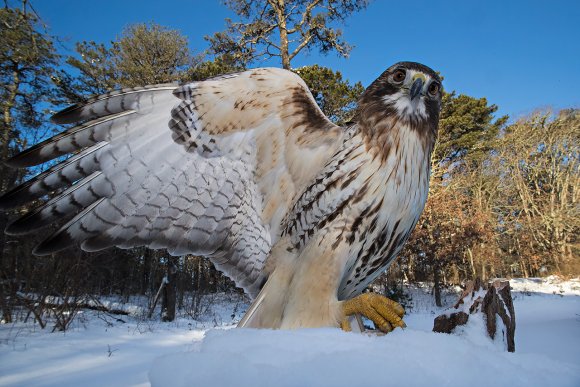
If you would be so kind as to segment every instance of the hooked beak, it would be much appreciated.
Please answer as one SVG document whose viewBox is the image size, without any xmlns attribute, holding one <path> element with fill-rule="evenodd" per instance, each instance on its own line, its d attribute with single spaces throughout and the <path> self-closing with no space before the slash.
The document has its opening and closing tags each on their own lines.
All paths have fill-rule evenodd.
<svg viewBox="0 0 580 387">
<path fill-rule="evenodd" d="M 414 81 L 410 89 L 410 95 L 411 101 L 415 99 L 421 93 L 423 86 L 424 82 L 422 78 L 418 77 Z"/>
</svg>

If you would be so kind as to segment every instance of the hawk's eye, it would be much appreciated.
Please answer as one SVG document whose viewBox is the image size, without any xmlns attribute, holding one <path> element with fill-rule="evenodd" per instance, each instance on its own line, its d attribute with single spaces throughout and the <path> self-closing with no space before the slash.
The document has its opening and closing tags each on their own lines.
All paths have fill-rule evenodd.
<svg viewBox="0 0 580 387">
<path fill-rule="evenodd" d="M 429 85 L 428 92 L 431 96 L 435 96 L 439 92 L 440 86 L 437 82 L 433 82 Z"/>
<path fill-rule="evenodd" d="M 405 80 L 406 76 L 406 74 L 405 70 L 400 69 L 395 71 L 392 77 L 393 81 L 397 83 L 401 83 Z"/>
</svg>

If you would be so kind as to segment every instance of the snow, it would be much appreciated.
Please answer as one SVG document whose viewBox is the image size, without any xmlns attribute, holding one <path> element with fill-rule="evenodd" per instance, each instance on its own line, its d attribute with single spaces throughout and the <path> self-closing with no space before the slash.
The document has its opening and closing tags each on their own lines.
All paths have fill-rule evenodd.
<svg viewBox="0 0 580 387">
<path fill-rule="evenodd" d="M 238 308 L 240 300 L 230 297 L 208 297 L 215 304 L 206 310 L 202 319 L 195 321 L 190 318 L 181 317 L 171 324 L 143 318 L 147 311 L 142 299 L 132 299 L 133 304 L 123 304 L 114 300 L 104 300 L 102 304 L 120 310 L 135 312 L 133 316 L 116 316 L 94 311 L 86 311 L 79 314 L 73 322 L 73 326 L 64 333 L 51 333 L 51 327 L 41 331 L 36 325 L 24 324 L 0 324 L 0 386 L 149 386 L 148 373 L 155 359 L 166 354 L 190 351 L 202 340 L 206 331 L 216 326 L 224 328 L 233 327 L 233 323 L 241 318 L 241 314 L 232 312 Z M 116 319 L 123 319 L 124 324 Z"/>
<path fill-rule="evenodd" d="M 148 330 L 148 328 L 135 326 L 117 326 L 110 328 L 93 326 L 85 331 L 78 330 L 64 334 L 46 334 L 39 332 L 29 334 L 25 340 L 19 339 L 0 347 L 0 386 L 129 386 L 150 385 L 147 381 L 147 372 L 154 359 L 161 355 L 190 350 L 193 342 L 200 340 L 203 336 L 203 331 L 171 328 L 160 330 L 139 332 L 138 329 Z"/>
<path fill-rule="evenodd" d="M 355 386 L 364 385 L 443 386 L 454 385 L 481 386 L 500 383 L 513 386 L 554 385 L 554 378 L 563 385 L 574 386 L 578 370 L 574 365 L 556 362 L 543 355 L 514 356 L 497 350 L 487 343 L 473 342 L 463 337 L 433 333 L 417 329 L 399 330 L 387 336 L 379 337 L 345 333 L 338 329 L 308 329 L 291 332 L 249 330 L 209 331 L 198 349 L 185 354 L 175 354 L 163 357 L 157 361 L 150 373 L 150 379 L 153 386 L 189 386 L 193 383 L 208 386 Z"/>
<path fill-rule="evenodd" d="M 510 280 L 510 284 L 512 291 L 528 293 L 548 293 L 557 294 L 576 295 L 580 296 L 580 278 L 569 279 L 565 281 L 556 276 L 551 276 L 544 278 L 518 278 Z"/>
<path fill-rule="evenodd" d="M 99 312 L 88 311 L 78 316 L 73 328 L 65 333 L 51 333 L 23 323 L 0 325 L 0 386 L 188 386 L 192 385 L 231 386 L 357 386 L 361 385 L 448 386 L 509 386 L 580 386 L 580 280 L 559 281 L 555 278 L 544 279 L 512 280 L 516 320 L 516 353 L 509 353 L 483 335 L 484 323 L 474 318 L 456 335 L 431 333 L 434 317 L 445 309 L 433 307 L 431 297 L 420 289 L 412 289 L 413 307 L 405 318 L 408 328 L 383 336 L 347 333 L 334 329 L 306 329 L 294 331 L 231 329 L 241 314 L 231 312 L 239 307 L 239 302 L 219 298 L 198 322 L 182 316 L 173 323 L 163 323 L 137 316 L 121 316 L 125 323 Z"/>
</svg>

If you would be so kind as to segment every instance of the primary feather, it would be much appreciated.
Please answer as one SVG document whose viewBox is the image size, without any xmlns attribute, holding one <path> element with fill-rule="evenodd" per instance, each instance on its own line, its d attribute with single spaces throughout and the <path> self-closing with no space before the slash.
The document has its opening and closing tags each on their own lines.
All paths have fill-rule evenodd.
<svg viewBox="0 0 580 387">
<path fill-rule="evenodd" d="M 36 248 L 35 254 L 48 254 L 79 242 L 84 250 L 97 250 L 112 246 L 127 248 L 144 245 L 154 248 L 164 248 L 176 255 L 189 253 L 207 256 L 240 286 L 254 296 L 263 280 L 261 272 L 266 258 L 280 231 L 280 223 L 294 196 L 333 152 L 340 140 L 343 132 L 324 117 L 301 79 L 293 73 L 277 69 L 259 69 L 180 86 L 162 85 L 122 90 L 93 98 L 82 104 L 65 109 L 53 117 L 54 123 L 81 123 L 25 151 L 7 162 L 18 167 L 36 165 L 69 153 L 79 153 L 4 195 L 0 203 L 4 208 L 23 204 L 65 187 L 70 187 L 43 206 L 11 224 L 6 231 L 13 234 L 27 233 L 63 218 L 70 219 L 62 228 Z"/>
</svg>

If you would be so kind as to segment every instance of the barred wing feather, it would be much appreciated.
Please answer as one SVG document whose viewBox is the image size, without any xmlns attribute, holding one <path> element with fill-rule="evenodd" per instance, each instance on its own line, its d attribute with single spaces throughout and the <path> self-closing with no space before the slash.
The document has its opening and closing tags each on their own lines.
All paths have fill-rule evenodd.
<svg viewBox="0 0 580 387">
<path fill-rule="evenodd" d="M 78 243 L 87 251 L 100 250 L 111 246 L 165 248 L 173 255 L 195 254 L 209 257 L 217 267 L 228 275 L 251 295 L 256 295 L 267 274 L 262 270 L 271 247 L 280 236 L 281 224 L 297 195 L 319 171 L 336 150 L 343 136 L 342 129 L 334 125 L 322 114 L 302 80 L 293 73 L 279 69 L 258 69 L 179 86 L 161 85 L 117 91 L 97 97 L 59 112 L 52 118 L 55 123 L 80 123 L 8 160 L 9 165 L 20 167 L 37 165 L 66 154 L 73 156 L 17 187 L 0 198 L 0 206 L 7 208 L 22 205 L 49 195 L 51 199 L 8 226 L 7 233 L 26 234 L 57 221 L 66 222 L 57 232 L 38 246 L 34 252 L 39 255 L 48 254 Z"/>
</svg>

